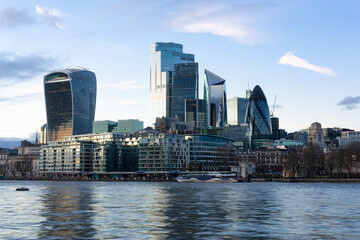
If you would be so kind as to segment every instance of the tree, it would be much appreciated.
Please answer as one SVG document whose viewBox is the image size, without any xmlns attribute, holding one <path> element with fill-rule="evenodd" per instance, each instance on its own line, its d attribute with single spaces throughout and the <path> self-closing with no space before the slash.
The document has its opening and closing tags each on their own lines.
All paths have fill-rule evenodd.
<svg viewBox="0 0 360 240">
<path fill-rule="evenodd" d="M 285 171 L 285 177 L 294 176 L 296 176 L 299 170 L 300 162 L 300 157 L 298 153 L 294 150 L 292 149 L 288 152 L 290 153 L 286 156 L 283 156 L 283 168 Z"/>
<path fill-rule="evenodd" d="M 317 173 L 324 170 L 325 168 L 325 156 L 323 150 L 318 145 L 310 143 L 303 149 L 303 154 L 304 160 L 303 165 L 305 169 L 306 177 L 310 178 L 315 177 L 316 177 Z"/>
<path fill-rule="evenodd" d="M 356 163 L 360 160 L 360 143 L 355 143 L 348 145 L 345 149 L 344 148 L 342 165 L 345 170 L 346 170 L 347 176 L 349 178 L 354 167 L 356 167 Z"/>
<path fill-rule="evenodd" d="M 338 173 L 339 172 L 340 172 L 342 167 L 343 157 L 343 149 L 341 149 L 337 151 L 333 151 L 328 154 L 327 155 L 325 159 L 325 168 L 329 174 L 332 179 L 333 175 L 333 174 L 336 169 Z"/>
</svg>

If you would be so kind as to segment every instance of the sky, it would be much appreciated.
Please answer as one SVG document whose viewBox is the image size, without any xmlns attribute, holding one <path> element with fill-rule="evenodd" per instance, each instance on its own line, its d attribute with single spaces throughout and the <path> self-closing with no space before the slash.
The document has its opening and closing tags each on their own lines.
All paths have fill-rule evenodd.
<svg viewBox="0 0 360 240">
<path fill-rule="evenodd" d="M 309 127 L 312 122 L 320 122 L 323 127 L 341 127 L 359 130 L 360 116 L 360 46 L 360 0 L 340 0 L 272 0 L 196 1 L 96 0 L 60 1 L 30 0 L 0 0 L 0 137 L 30 138 L 46 121 L 46 114 L 43 87 L 43 76 L 56 69 L 76 65 L 88 69 L 96 74 L 98 87 L 95 120 L 140 119 L 147 126 L 151 125 L 150 116 L 150 43 L 155 42 L 174 42 L 182 44 L 185 53 L 195 54 L 195 61 L 199 63 L 200 93 L 202 97 L 205 68 L 225 79 L 228 98 L 245 96 L 246 89 L 260 85 L 267 98 L 271 112 L 277 95 L 274 113 L 280 120 L 280 127 L 290 132 Z"/>
</svg>

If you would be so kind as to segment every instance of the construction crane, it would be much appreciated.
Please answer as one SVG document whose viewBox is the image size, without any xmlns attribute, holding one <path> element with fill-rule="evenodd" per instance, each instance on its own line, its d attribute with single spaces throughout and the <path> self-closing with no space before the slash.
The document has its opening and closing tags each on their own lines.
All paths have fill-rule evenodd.
<svg viewBox="0 0 360 240">
<path fill-rule="evenodd" d="M 272 111 L 271 112 L 270 116 L 273 117 L 274 117 L 275 106 L 276 106 L 277 95 L 276 94 L 275 98 Z"/>
</svg>

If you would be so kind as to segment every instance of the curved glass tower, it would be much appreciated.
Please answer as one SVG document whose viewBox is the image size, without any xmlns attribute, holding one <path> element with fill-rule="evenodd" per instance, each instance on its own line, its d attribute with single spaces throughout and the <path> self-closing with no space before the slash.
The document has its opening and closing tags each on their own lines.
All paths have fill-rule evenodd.
<svg viewBox="0 0 360 240">
<path fill-rule="evenodd" d="M 48 141 L 62 141 L 66 135 L 67 136 L 90 133 L 92 132 L 94 118 L 95 114 L 96 96 L 96 77 L 93 72 L 82 69 L 63 69 L 48 74 L 44 76 L 44 87 L 47 117 L 47 133 Z"/>
<path fill-rule="evenodd" d="M 263 143 L 272 139 L 272 131 L 270 115 L 268 104 L 265 96 L 260 86 L 256 85 L 251 94 L 249 100 L 247 112 L 246 116 L 246 120 L 249 126 L 249 137 L 250 149 L 255 150 L 263 144 Z"/>
<path fill-rule="evenodd" d="M 204 95 L 204 99 L 207 107 L 206 112 L 206 116 L 207 126 L 219 128 L 223 128 L 227 122 L 227 114 L 226 109 L 227 111 L 226 100 L 226 93 L 225 80 L 211 72 L 205 69 Z"/>
</svg>

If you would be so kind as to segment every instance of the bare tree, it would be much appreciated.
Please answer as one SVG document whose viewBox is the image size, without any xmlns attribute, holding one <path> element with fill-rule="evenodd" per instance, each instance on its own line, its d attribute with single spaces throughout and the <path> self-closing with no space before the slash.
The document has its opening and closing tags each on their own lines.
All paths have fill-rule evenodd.
<svg viewBox="0 0 360 240">
<path fill-rule="evenodd" d="M 288 176 L 296 176 L 299 171 L 301 158 L 300 157 L 298 153 L 294 150 L 290 150 L 288 155 L 284 156 L 283 157 L 283 168 Z"/>
<path fill-rule="evenodd" d="M 332 178 L 333 176 L 334 170 L 337 170 L 337 172 L 340 172 L 341 170 L 343 159 L 343 150 L 341 149 L 337 151 L 333 151 L 328 154 L 327 155 L 325 159 L 325 168 L 328 172 L 330 177 Z"/>
</svg>

